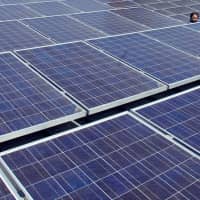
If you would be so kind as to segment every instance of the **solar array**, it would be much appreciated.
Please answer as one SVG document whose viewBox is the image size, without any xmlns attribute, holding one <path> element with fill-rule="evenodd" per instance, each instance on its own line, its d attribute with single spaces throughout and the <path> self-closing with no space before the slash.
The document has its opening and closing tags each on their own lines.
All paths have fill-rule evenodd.
<svg viewBox="0 0 200 200">
<path fill-rule="evenodd" d="M 153 104 L 137 110 L 138 113 L 150 121 L 164 130 L 178 138 L 188 144 L 193 148 L 200 152 L 200 95 L 200 88 L 187 92 L 181 95 L 178 95 L 172 98 L 167 99 L 157 103 L 153 103 Z"/>
<path fill-rule="evenodd" d="M 30 199 L 38 200 L 71 199 L 105 200 L 114 199 L 137 199 L 148 200 L 181 199 L 198 199 L 199 195 L 200 161 L 196 158 L 185 152 L 175 145 L 139 121 L 127 114 L 107 120 L 76 131 L 46 140 L 33 145 L 28 146 L 1 156 L 5 164 L 19 181 L 25 195 Z"/>
<path fill-rule="evenodd" d="M 153 93 L 166 89 L 166 87 L 137 71 L 106 55 L 83 43 L 69 43 L 71 44 L 66 44 L 22 51 L 17 53 L 51 80 L 55 82 L 57 85 L 70 94 L 90 110 L 102 110 L 106 107 L 112 107 L 116 106 L 115 103 L 120 104 L 123 102 L 128 102 L 132 100 L 142 98 L 147 95 L 148 96 Z"/>
<path fill-rule="evenodd" d="M 84 112 L 75 104 L 73 103 L 66 97 L 60 93 L 34 72 L 26 66 L 15 57 L 9 53 L 7 54 L 1 54 L 0 57 L 0 124 L 0 142 L 16 137 L 27 134 L 34 131 L 42 129 L 46 126 L 46 128 L 81 116 L 84 116 Z"/>
<path fill-rule="evenodd" d="M 0 0 L 0 142 L 1 146 L 0 151 L 0 200 L 24 199 L 29 200 L 199 200 L 200 192 L 200 87 L 194 88 L 200 81 L 200 62 L 199 58 L 200 28 L 200 23 L 188 24 L 191 11 L 200 11 L 200 0 L 34 0 Z M 69 124 L 74 123 L 78 128 L 58 133 L 66 128 Z M 169 97 L 170 92 L 183 91 L 185 87 L 190 89 Z M 106 118 L 102 118 L 115 112 L 120 114 Z M 129 112 L 130 107 L 137 105 L 143 105 L 133 109 Z M 155 98 L 159 100 L 146 104 Z M 47 137 L 46 133 L 54 136 Z M 90 120 L 95 121 L 88 125 Z M 160 99 L 163 95 L 168 97 Z M 126 113 L 120 113 L 124 109 Z M 95 120 L 101 118 L 100 122 Z"/>
<path fill-rule="evenodd" d="M 89 42 L 107 52 L 113 56 L 127 63 L 133 67 L 141 70 L 149 74 L 159 80 L 163 81 L 171 87 L 176 87 L 181 84 L 182 85 L 188 82 L 192 82 L 195 80 L 199 80 L 200 76 L 200 63 L 199 59 L 195 58 L 177 50 L 173 48 L 160 43 L 145 36 L 140 34 L 131 34 L 94 40 L 92 40 Z"/>
</svg>

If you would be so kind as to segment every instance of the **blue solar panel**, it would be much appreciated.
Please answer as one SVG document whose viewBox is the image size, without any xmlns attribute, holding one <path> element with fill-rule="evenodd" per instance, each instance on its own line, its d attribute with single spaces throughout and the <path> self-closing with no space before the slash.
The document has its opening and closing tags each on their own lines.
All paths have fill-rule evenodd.
<svg viewBox="0 0 200 200">
<path fill-rule="evenodd" d="M 166 10 L 171 12 L 175 14 L 181 14 L 193 12 L 195 11 L 191 8 L 184 6 L 182 6 L 178 7 L 180 6 L 172 8 L 166 9 Z"/>
<path fill-rule="evenodd" d="M 103 200 L 120 199 L 149 200 L 161 200 L 173 199 L 177 196 L 183 195 L 188 200 L 192 195 L 193 199 L 198 199 L 199 195 L 200 161 L 196 158 L 185 152 L 158 134 L 129 115 L 125 114 L 94 125 L 52 138 L 39 143 L 7 154 L 2 157 L 6 164 L 22 184 L 26 190 L 34 200 L 62 200 L 66 199 Z"/>
<path fill-rule="evenodd" d="M 34 17 L 41 16 L 40 14 L 33 11 L 23 5 L 8 5 L 4 6 L 0 6 L 0 21 L 9 20 L 17 19 L 21 19 L 30 17 Z"/>
<path fill-rule="evenodd" d="M 19 4 L 33 2 L 39 2 L 42 0 L 1 0 L 0 2 L 3 4 Z"/>
<path fill-rule="evenodd" d="M 136 3 L 141 4 L 147 4 L 160 2 L 160 0 L 134 0 Z"/>
<path fill-rule="evenodd" d="M 97 31 L 85 25 L 70 18 L 66 16 L 56 16 L 52 17 L 48 17 L 32 19 L 24 20 L 22 21 L 34 29 L 45 35 L 50 38 L 58 42 L 68 42 L 75 41 L 103 36 L 104 34 Z"/>
<path fill-rule="evenodd" d="M 115 1 L 117 2 L 112 2 L 108 3 L 109 5 L 115 8 L 122 8 L 133 7 L 137 7 L 138 5 L 138 4 L 132 1 L 123 1 L 119 2 L 121 1 Z"/>
<path fill-rule="evenodd" d="M 200 23 L 193 23 L 191 24 L 183 26 L 186 28 L 189 28 L 196 31 L 200 32 Z"/>
<path fill-rule="evenodd" d="M 151 7 L 151 8 L 158 9 L 165 9 L 173 7 L 175 7 L 175 5 L 173 3 L 169 2 L 161 2 L 157 3 L 149 4 L 147 5 Z"/>
<path fill-rule="evenodd" d="M 0 52 L 13 50 L 27 48 L 46 45 L 53 43 L 48 40 L 27 27 L 16 21 L 8 21 L 6 22 L 0 22 Z"/>
<path fill-rule="evenodd" d="M 54 15 L 69 14 L 79 12 L 79 10 L 63 4 L 61 2 L 57 2 L 53 1 L 54 2 L 46 2 L 36 3 L 26 4 L 26 6 L 44 15 Z"/>
<path fill-rule="evenodd" d="M 143 33 L 146 34 L 146 35 L 161 41 L 176 48 L 199 57 L 200 54 L 200 45 L 199 47 L 200 39 L 200 34 L 197 32 L 184 27 L 185 26 L 180 26 L 178 27 L 166 28 L 164 29 L 149 31 Z"/>
<path fill-rule="evenodd" d="M 0 200 L 15 200 L 15 199 L 5 184 L 1 178 L 0 176 Z"/>
<path fill-rule="evenodd" d="M 177 5 L 184 6 L 188 6 L 193 5 L 198 3 L 198 1 L 196 0 L 180 0 L 172 2 Z"/>
<path fill-rule="evenodd" d="M 136 67 L 141 70 L 166 83 L 171 87 L 176 87 L 191 81 L 200 80 L 200 60 L 176 50 L 173 48 L 164 45 L 156 41 L 139 34 L 130 34 L 132 35 L 127 35 L 107 38 L 88 41 L 92 44 L 96 46 L 134 67 Z"/>
<path fill-rule="evenodd" d="M 115 34 L 126 33 L 135 32 L 143 30 L 148 29 L 147 27 L 140 25 L 137 23 L 129 21 L 122 17 L 108 11 L 102 11 L 100 12 L 91 13 L 87 13 L 72 15 L 72 16 L 89 25 L 96 28 L 109 34 Z"/>
<path fill-rule="evenodd" d="M 170 26 L 181 24 L 182 23 L 176 20 L 152 11 L 142 8 L 130 8 L 132 9 L 128 9 L 114 10 L 112 11 L 114 12 L 130 19 L 141 24 L 143 24 L 152 28 L 158 28 Z"/>
<path fill-rule="evenodd" d="M 170 16 L 170 17 L 180 20 L 186 23 L 188 23 L 190 19 L 189 20 L 189 16 L 190 15 L 186 16 L 183 14 L 178 14 L 180 15 L 176 15 Z"/>
<path fill-rule="evenodd" d="M 51 126 L 69 121 L 75 118 L 82 117 L 85 113 L 78 107 L 67 98 L 56 90 L 31 70 L 12 55 L 10 54 L 1 54 L 0 57 L 0 143 L 4 140 L 8 140 L 11 138 L 19 137 L 20 133 L 28 134 L 28 133 L 47 128 Z"/>
<path fill-rule="evenodd" d="M 195 149 L 200 151 L 200 94 L 200 88 L 191 91 L 186 93 L 154 104 L 137 110 L 137 112 L 149 120 L 169 133 L 184 141 Z"/>
<path fill-rule="evenodd" d="M 64 0 L 63 2 L 75 8 L 79 9 L 83 11 L 90 11 L 105 10 L 111 9 L 112 7 L 106 4 L 103 4 L 97 1 L 93 0 L 83 0 L 85 1 L 81 0 Z"/>
<path fill-rule="evenodd" d="M 166 89 L 164 86 L 143 74 L 138 72 L 106 55 L 87 45 L 81 42 L 77 43 L 73 43 L 28 50 L 18 52 L 21 56 L 64 90 L 77 99 L 91 111 L 95 112 L 126 103 L 130 101 L 134 101 L 136 97 L 141 98 L 146 94 L 150 95 L 155 92 L 155 93 Z"/>
</svg>

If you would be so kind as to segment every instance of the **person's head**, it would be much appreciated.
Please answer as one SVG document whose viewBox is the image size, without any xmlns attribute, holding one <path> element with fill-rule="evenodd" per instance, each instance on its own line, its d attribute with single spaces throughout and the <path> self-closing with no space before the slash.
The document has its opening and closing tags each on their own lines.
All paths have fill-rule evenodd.
<svg viewBox="0 0 200 200">
<path fill-rule="evenodd" d="M 190 14 L 190 22 L 193 23 L 198 22 L 199 18 L 199 13 L 198 12 L 194 12 Z"/>
</svg>

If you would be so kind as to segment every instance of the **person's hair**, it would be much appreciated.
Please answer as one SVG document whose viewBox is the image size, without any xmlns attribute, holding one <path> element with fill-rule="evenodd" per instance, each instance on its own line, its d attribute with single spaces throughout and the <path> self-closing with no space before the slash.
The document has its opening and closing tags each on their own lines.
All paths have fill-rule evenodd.
<svg viewBox="0 0 200 200">
<path fill-rule="evenodd" d="M 199 13 L 197 12 L 192 12 L 190 15 L 190 22 L 193 22 L 193 18 L 192 20 L 193 15 L 197 15 L 199 19 Z"/>
</svg>

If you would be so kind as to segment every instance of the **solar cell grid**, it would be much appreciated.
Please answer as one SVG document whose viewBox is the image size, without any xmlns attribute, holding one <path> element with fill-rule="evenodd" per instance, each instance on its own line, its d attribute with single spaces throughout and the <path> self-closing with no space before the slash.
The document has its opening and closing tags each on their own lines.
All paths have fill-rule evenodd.
<svg viewBox="0 0 200 200">
<path fill-rule="evenodd" d="M 34 49 L 30 50 L 20 51 L 17 53 L 21 56 L 36 68 L 68 93 L 74 97 L 89 109 L 90 112 L 95 112 L 109 108 L 127 102 L 135 100 L 135 98 L 142 98 L 146 93 L 150 95 L 155 92 L 156 93 L 161 90 L 165 90 L 164 86 L 143 74 L 132 69 L 110 57 L 83 43 L 79 42 L 80 43 L 73 43 Z"/>
<path fill-rule="evenodd" d="M 4 161 L 19 180 L 27 191 L 34 200 L 50 199 L 75 199 L 101 200 L 118 199 L 125 199 L 129 196 L 135 199 L 141 199 L 164 200 L 176 196 L 181 195 L 188 199 L 192 196 L 198 199 L 199 187 L 199 180 L 200 161 L 196 158 L 185 152 L 140 122 L 128 115 L 122 115 L 75 131 L 50 139 L 44 141 L 15 151 L 2 156 Z M 190 168 L 192 165 L 197 167 Z"/>
<path fill-rule="evenodd" d="M 200 48 L 198 44 L 199 44 L 200 40 L 200 36 L 198 32 L 191 30 L 188 29 L 183 26 L 178 26 L 180 27 L 175 27 L 163 29 L 144 32 L 147 36 L 154 38 L 174 47 L 183 51 L 191 54 L 195 56 L 199 56 L 200 54 Z"/>
<path fill-rule="evenodd" d="M 26 4 L 26 6 L 44 15 L 54 15 L 69 14 L 79 12 L 79 10 L 63 4 L 60 2 L 52 1 L 54 2 L 48 2 L 34 3 Z"/>
<path fill-rule="evenodd" d="M 125 62 L 132 66 L 134 68 L 136 67 L 141 70 L 164 82 L 170 86 L 170 88 L 175 87 L 179 85 L 184 84 L 189 81 L 199 80 L 200 76 L 200 64 L 199 60 L 191 56 L 185 54 L 170 47 L 164 45 L 154 40 L 148 38 L 140 34 L 132 34 L 128 35 L 107 38 L 88 41 L 92 44 L 96 46 Z"/>
<path fill-rule="evenodd" d="M 28 48 L 32 47 L 41 46 L 49 44 L 52 44 L 52 42 L 38 34 L 34 31 L 28 28 L 17 21 L 8 21 L 6 22 L 0 22 L 0 52 L 2 52 L 19 49 Z"/>
<path fill-rule="evenodd" d="M 131 9 L 126 9 L 112 10 L 112 12 L 114 12 L 118 14 L 128 18 L 132 20 L 141 24 L 143 24 L 152 28 L 159 28 L 163 27 L 172 26 L 176 25 L 181 24 L 179 21 L 172 19 L 168 17 L 152 11 L 142 8 L 129 8 Z"/>
<path fill-rule="evenodd" d="M 100 11 L 102 12 L 88 13 L 72 15 L 72 17 L 76 18 L 85 23 L 102 31 L 103 31 L 108 34 L 117 34 L 135 32 L 145 30 L 149 29 L 148 28 L 137 23 L 133 22 L 130 21 L 122 17 L 110 12 L 106 11 Z"/>
<path fill-rule="evenodd" d="M 0 142 L 5 141 L 14 138 L 18 137 L 22 134 L 26 135 L 26 134 L 39 130 L 47 128 L 60 123 L 63 123 L 75 118 L 84 116 L 85 113 L 77 106 L 59 92 L 31 70 L 12 55 L 10 54 L 1 54 L 0 57 Z"/>
<path fill-rule="evenodd" d="M 76 21 L 66 16 L 55 16 L 53 17 L 48 17 L 33 19 L 23 20 L 24 23 L 30 26 L 34 29 L 45 35 L 53 40 L 57 42 L 68 42 L 82 40 L 91 38 L 95 38 L 106 35 L 91 28 L 86 25 Z"/>
<path fill-rule="evenodd" d="M 199 101 L 200 89 L 198 88 L 193 90 L 177 96 L 162 101 L 145 107 L 137 110 L 138 113 L 143 116 L 151 122 L 160 127 L 169 133 L 183 141 L 190 146 L 200 152 L 200 99 Z"/>
<path fill-rule="evenodd" d="M 30 17 L 34 17 L 41 16 L 41 15 L 31 10 L 23 5 L 8 5 L 4 6 L 0 6 L 0 21 L 9 20 L 17 19 L 21 19 Z"/>
</svg>

